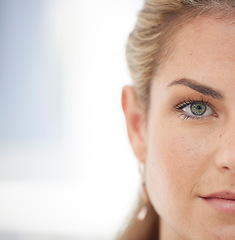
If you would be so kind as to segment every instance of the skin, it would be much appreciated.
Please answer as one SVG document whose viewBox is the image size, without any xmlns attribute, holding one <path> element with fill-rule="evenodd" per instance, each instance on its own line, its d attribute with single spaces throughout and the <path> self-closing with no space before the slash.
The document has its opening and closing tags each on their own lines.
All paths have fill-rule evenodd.
<svg viewBox="0 0 235 240">
<path fill-rule="evenodd" d="M 147 117 L 140 105 L 136 102 L 132 88 L 127 86 L 123 90 L 122 103 L 126 118 L 128 133 L 132 147 L 138 160 L 146 164 L 146 184 L 149 197 L 152 204 L 160 216 L 160 240 L 229 240 L 235 239 L 235 214 L 222 213 L 203 201 L 201 197 L 215 192 L 228 191 L 235 193 L 235 76 L 235 19 L 223 19 L 217 20 L 213 17 L 199 17 L 184 26 L 177 34 L 173 43 L 173 52 L 168 58 L 153 79 L 150 96 L 150 105 Z M 176 109 L 180 102 L 190 100 L 197 101 L 206 100 L 210 105 L 207 109 L 206 116 L 202 115 L 195 119 L 187 117 L 193 115 L 189 108 Z M 169 86 L 173 81 L 186 78 L 192 79 L 198 83 L 205 85 L 219 92 L 221 96 L 217 98 L 199 92 L 183 84 L 176 84 Z"/>
</svg>

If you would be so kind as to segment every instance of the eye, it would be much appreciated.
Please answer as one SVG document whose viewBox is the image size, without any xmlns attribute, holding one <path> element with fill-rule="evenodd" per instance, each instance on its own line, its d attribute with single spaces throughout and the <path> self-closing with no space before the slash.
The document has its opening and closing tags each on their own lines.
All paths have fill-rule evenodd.
<svg viewBox="0 0 235 240">
<path fill-rule="evenodd" d="M 188 101 L 182 101 L 173 107 L 173 110 L 176 110 L 179 114 L 179 116 L 184 118 L 185 119 L 199 120 L 204 118 L 205 117 L 212 117 L 210 116 L 216 117 L 218 116 L 214 109 L 215 109 L 212 104 L 211 104 L 207 101 L 202 100 L 198 101 L 190 99 L 186 100 Z"/>
<path fill-rule="evenodd" d="M 206 116 L 213 115 L 214 113 L 213 109 L 208 105 L 208 103 L 202 101 L 200 102 L 201 101 L 197 102 L 188 103 L 186 104 L 188 105 L 179 107 L 180 110 L 185 112 L 186 113 L 188 117 L 195 117 Z"/>
</svg>

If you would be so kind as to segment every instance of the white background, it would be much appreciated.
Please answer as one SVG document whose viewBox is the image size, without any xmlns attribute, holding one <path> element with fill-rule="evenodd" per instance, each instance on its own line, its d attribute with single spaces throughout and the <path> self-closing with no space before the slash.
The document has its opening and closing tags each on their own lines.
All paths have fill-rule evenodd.
<svg viewBox="0 0 235 240">
<path fill-rule="evenodd" d="M 142 4 L 142 0 L 45 0 L 31 1 L 3 0 L 0 5 L 2 18 L 0 29 L 2 33 L 1 48 L 2 53 L 1 62 L 1 104 L 0 108 L 2 112 L 0 134 L 0 233 L 13 233 L 50 234 L 79 237 L 84 240 L 91 236 L 112 238 L 123 223 L 135 203 L 139 181 L 137 172 L 137 163 L 130 148 L 126 132 L 124 119 L 121 108 L 121 90 L 123 85 L 131 83 L 125 60 L 125 46 L 129 32 L 132 30 L 138 12 Z"/>
</svg>

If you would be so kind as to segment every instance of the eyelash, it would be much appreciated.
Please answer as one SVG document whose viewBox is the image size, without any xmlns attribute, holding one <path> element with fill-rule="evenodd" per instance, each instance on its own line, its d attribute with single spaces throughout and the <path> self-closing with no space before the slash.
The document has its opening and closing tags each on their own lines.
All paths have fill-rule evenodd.
<svg viewBox="0 0 235 240">
<path fill-rule="evenodd" d="M 179 113 L 180 113 L 180 117 L 183 117 L 184 120 L 189 120 L 187 119 L 194 120 L 201 120 L 206 117 L 211 116 L 209 115 L 203 115 L 199 116 L 193 115 L 188 115 L 185 111 L 181 110 L 188 106 L 194 103 L 200 103 L 204 104 L 212 109 L 215 117 L 216 115 L 214 108 L 208 101 L 204 101 L 203 99 L 199 100 L 195 100 L 189 99 L 186 101 L 180 101 L 177 105 L 173 106 L 173 109 Z"/>
</svg>

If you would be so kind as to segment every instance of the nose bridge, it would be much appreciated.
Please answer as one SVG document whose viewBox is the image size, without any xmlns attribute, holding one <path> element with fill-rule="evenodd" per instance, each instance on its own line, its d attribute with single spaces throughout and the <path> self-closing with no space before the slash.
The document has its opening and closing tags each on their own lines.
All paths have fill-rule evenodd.
<svg viewBox="0 0 235 240">
<path fill-rule="evenodd" d="M 226 170 L 224 169 L 229 170 L 233 172 L 235 175 L 235 119 L 234 117 L 231 121 L 224 125 L 223 130 L 223 132 L 219 135 L 220 141 L 219 140 L 219 145 L 220 153 L 218 157 L 217 155 L 217 161 L 216 165 L 221 169 Z"/>
<path fill-rule="evenodd" d="M 230 122 L 225 125 L 224 138 L 222 133 L 221 137 L 221 141 L 224 142 L 221 144 L 225 145 L 225 146 L 227 150 L 232 152 L 235 151 L 235 118 L 232 118 Z"/>
</svg>

